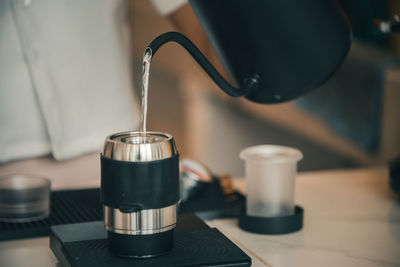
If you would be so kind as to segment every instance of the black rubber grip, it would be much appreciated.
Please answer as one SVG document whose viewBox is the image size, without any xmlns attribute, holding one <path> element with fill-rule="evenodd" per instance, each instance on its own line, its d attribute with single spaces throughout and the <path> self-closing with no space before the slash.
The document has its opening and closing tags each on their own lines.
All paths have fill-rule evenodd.
<svg viewBox="0 0 400 267">
<path fill-rule="evenodd" d="M 174 229 L 168 231 L 154 234 L 144 235 L 130 235 L 120 234 L 112 232 L 108 232 L 108 244 L 111 251 L 114 254 L 121 257 L 144 257 L 148 258 L 162 255 L 167 253 L 171 251 L 173 247 L 174 243 Z"/>
<path fill-rule="evenodd" d="M 173 157 L 161 160 L 146 162 L 129 162 L 113 160 L 108 159 L 101 156 L 101 200 L 103 204 L 113 208 L 117 208 L 124 212 L 129 212 L 144 209 L 153 209 L 165 207 L 175 204 L 179 201 L 180 197 L 179 188 L 179 154 Z"/>
</svg>

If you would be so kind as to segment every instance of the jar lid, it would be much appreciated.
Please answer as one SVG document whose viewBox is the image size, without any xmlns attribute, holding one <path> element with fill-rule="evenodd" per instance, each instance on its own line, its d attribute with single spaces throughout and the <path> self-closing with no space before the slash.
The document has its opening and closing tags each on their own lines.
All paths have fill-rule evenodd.
<svg viewBox="0 0 400 267">
<path fill-rule="evenodd" d="M 173 157 L 178 154 L 174 140 L 172 136 L 168 134 L 159 132 L 121 132 L 108 136 L 105 141 L 103 151 L 103 156 L 108 159 L 132 162 L 142 162 L 160 160 Z"/>
<path fill-rule="evenodd" d="M 239 156 L 242 160 L 249 161 L 253 163 L 259 163 L 263 164 L 272 163 L 280 163 L 295 162 L 299 161 L 304 157 L 301 151 L 295 148 L 285 146 L 273 145 L 257 145 L 255 146 L 247 147 L 241 151 Z"/>
</svg>

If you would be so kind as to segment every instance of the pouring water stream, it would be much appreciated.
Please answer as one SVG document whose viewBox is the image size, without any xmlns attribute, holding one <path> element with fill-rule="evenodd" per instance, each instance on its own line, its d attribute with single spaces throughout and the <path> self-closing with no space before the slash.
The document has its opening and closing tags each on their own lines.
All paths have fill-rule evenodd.
<svg viewBox="0 0 400 267">
<path fill-rule="evenodd" d="M 146 134 L 146 128 L 147 110 L 147 106 L 149 78 L 149 73 L 150 65 L 152 57 L 152 51 L 148 46 L 145 51 L 143 57 L 142 79 L 142 116 L 141 123 L 142 123 L 141 127 L 141 131 L 142 131 L 145 136 Z"/>
</svg>

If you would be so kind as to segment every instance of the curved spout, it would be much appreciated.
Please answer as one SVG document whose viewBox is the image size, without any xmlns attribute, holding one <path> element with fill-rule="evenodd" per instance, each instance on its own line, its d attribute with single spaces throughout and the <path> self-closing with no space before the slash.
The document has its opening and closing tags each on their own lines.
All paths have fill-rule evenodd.
<svg viewBox="0 0 400 267">
<path fill-rule="evenodd" d="M 153 56 L 162 45 L 168 42 L 175 42 L 179 44 L 187 50 L 190 54 L 221 89 L 229 95 L 235 97 L 239 97 L 249 95 L 250 91 L 254 90 L 258 88 L 258 82 L 259 76 L 256 74 L 254 74 L 244 80 L 244 87 L 240 88 L 236 88 L 231 85 L 226 81 L 201 52 L 187 37 L 177 32 L 167 32 L 156 37 L 148 46 L 151 50 Z"/>
</svg>

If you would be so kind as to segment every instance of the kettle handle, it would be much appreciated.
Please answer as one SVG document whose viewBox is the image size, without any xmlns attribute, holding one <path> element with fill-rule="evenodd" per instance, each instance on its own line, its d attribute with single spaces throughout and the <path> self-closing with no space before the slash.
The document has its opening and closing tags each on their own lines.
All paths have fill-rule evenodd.
<svg viewBox="0 0 400 267">
<path fill-rule="evenodd" d="M 203 69 L 224 92 L 233 97 L 239 97 L 248 95 L 252 90 L 258 89 L 259 81 L 259 75 L 254 74 L 243 80 L 245 86 L 241 88 L 236 88 L 229 84 L 221 75 L 201 52 L 193 43 L 192 41 L 182 34 L 177 32 L 168 32 L 162 34 L 158 36 L 150 42 L 147 49 L 151 49 L 152 57 L 162 45 L 168 42 L 175 42 L 179 44 L 188 51 L 190 55 L 194 58 Z"/>
</svg>

